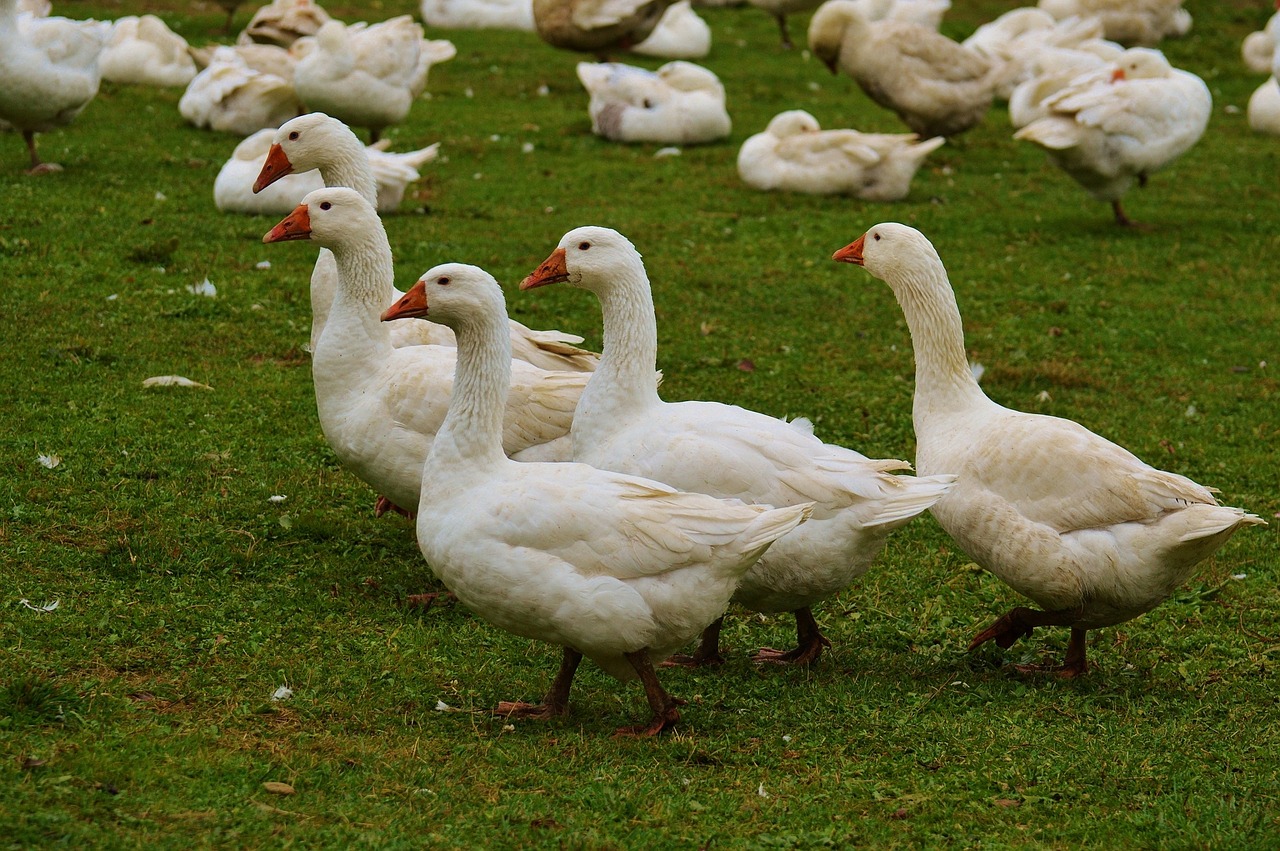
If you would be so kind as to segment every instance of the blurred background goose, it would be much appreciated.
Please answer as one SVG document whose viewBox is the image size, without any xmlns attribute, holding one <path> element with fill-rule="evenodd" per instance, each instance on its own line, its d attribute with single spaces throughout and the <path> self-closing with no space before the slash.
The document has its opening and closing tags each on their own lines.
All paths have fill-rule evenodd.
<svg viewBox="0 0 1280 851">
<path fill-rule="evenodd" d="M 1060 20 L 1072 17 L 1097 17 L 1103 22 L 1104 37 L 1127 46 L 1154 46 L 1167 37 L 1178 37 L 1186 35 L 1192 26 L 1192 16 L 1183 7 L 1183 0 L 1039 0 L 1038 6 Z"/>
<path fill-rule="evenodd" d="M 640 55 L 671 59 L 693 60 L 705 57 L 711 49 L 711 31 L 709 25 L 693 10 L 690 0 L 680 0 L 668 8 L 651 34 L 640 43 L 631 48 L 631 52 Z"/>
<path fill-rule="evenodd" d="M 301 108 L 291 79 L 252 68 L 238 50 L 222 45 L 215 49 L 207 66 L 195 76 L 187 87 L 178 104 L 180 114 L 194 126 L 244 136 L 251 135 L 261 129 L 277 127 L 300 112 Z M 279 48 L 269 49 L 284 54 Z"/>
<path fill-rule="evenodd" d="M 542 40 L 554 47 L 593 54 L 603 61 L 611 51 L 628 50 L 641 43 L 651 35 L 666 11 L 677 0 L 533 0 L 533 15 L 536 30 Z"/>
<path fill-rule="evenodd" d="M 257 10 L 246 27 L 237 38 L 239 44 L 255 43 L 266 44 L 287 48 L 301 38 L 315 35 L 323 25 L 331 19 L 330 15 L 313 0 L 274 0 L 269 4 Z"/>
<path fill-rule="evenodd" d="M 115 83 L 145 85 L 160 87 L 187 86 L 198 72 L 186 40 L 171 30 L 164 21 L 154 15 L 141 15 L 118 18 L 114 23 L 110 39 L 100 58 L 102 78 Z"/>
<path fill-rule="evenodd" d="M 669 144 L 692 144 L 710 142 L 727 137 L 731 130 L 731 121 L 726 109 L 724 88 L 714 73 L 700 66 L 679 60 L 663 65 L 655 72 L 624 64 L 580 62 L 576 73 L 590 96 L 589 107 L 593 132 L 607 139 L 626 142 L 649 142 Z"/>
</svg>

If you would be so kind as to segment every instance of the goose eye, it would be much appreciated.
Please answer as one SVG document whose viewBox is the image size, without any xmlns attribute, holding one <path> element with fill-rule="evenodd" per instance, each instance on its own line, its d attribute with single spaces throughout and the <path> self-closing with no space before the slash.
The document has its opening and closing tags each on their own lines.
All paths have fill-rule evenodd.
<svg viewBox="0 0 1280 851">
<path fill-rule="evenodd" d="M 327 201 L 323 201 L 320 205 L 320 209 L 328 211 L 332 206 L 331 202 Z"/>
<path fill-rule="evenodd" d="M 296 131 L 292 131 L 289 135 L 289 140 L 297 140 L 299 137 L 299 133 Z"/>
<path fill-rule="evenodd" d="M 878 233 L 874 233 L 873 232 L 872 237 L 874 241 L 878 241 L 882 238 L 881 237 Z"/>
<path fill-rule="evenodd" d="M 591 243 L 583 241 L 578 246 L 579 250 L 586 251 L 591 247 Z"/>
<path fill-rule="evenodd" d="M 451 282 L 451 278 L 444 276 L 437 279 L 437 284 L 441 286 L 448 286 Z"/>
</svg>

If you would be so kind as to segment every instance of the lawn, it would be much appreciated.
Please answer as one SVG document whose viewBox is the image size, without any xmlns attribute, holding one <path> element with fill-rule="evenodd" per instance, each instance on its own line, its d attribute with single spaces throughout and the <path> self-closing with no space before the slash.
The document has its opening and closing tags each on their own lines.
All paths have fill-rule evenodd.
<svg viewBox="0 0 1280 851">
<path fill-rule="evenodd" d="M 1243 107 L 1261 79 L 1243 70 L 1238 43 L 1270 15 L 1270 2 L 1190 2 L 1192 35 L 1164 46 L 1173 63 L 1204 76 L 1215 112 L 1203 141 L 1125 202 L 1147 230 L 1124 229 L 1032 146 L 1012 141 L 1005 110 L 931 155 L 906 201 L 889 205 L 748 191 L 733 168 L 738 146 L 782 108 L 808 108 L 824 126 L 898 132 L 899 122 L 801 50 L 780 51 L 773 21 L 753 8 L 705 10 L 715 38 L 707 64 L 725 82 L 734 128 L 731 140 L 655 159 L 656 145 L 621 146 L 592 137 L 573 57 L 516 32 L 450 32 L 459 56 L 431 71 L 430 93 L 389 136 L 398 151 L 440 141 L 444 156 L 386 223 L 402 289 L 439 261 L 475 262 L 504 282 L 512 315 L 531 326 L 576 332 L 600 346 L 599 306 L 589 294 L 559 286 L 522 294 L 514 287 L 578 224 L 616 227 L 643 252 L 656 295 L 665 399 L 711 399 L 813 420 L 821 437 L 878 457 L 913 458 L 911 340 L 888 287 L 829 256 L 880 220 L 906 221 L 932 238 L 950 272 L 987 394 L 1008 406 L 1073 418 L 1160 466 L 1221 489 L 1223 498 L 1273 522 L 1239 534 L 1164 606 L 1123 626 L 1091 633 L 1092 672 L 1080 680 L 1022 679 L 1004 665 L 1061 658 L 1067 630 L 1043 629 L 1011 648 L 964 652 L 972 635 L 1021 599 L 971 562 L 927 516 L 898 531 L 871 572 L 814 613 L 835 646 L 812 669 L 753 668 L 747 651 L 792 640 L 793 619 L 731 612 L 722 640 L 730 661 L 720 670 L 663 672 L 666 687 L 690 702 L 675 733 L 652 740 L 613 740 L 611 731 L 645 713 L 642 694 L 584 665 L 566 720 L 509 723 L 486 713 L 499 699 L 537 699 L 555 671 L 559 650 L 497 632 L 458 606 L 417 607 L 411 595 L 438 589 L 403 517 L 373 518 L 374 491 L 340 469 L 317 424 L 307 351 L 311 246 L 261 244 L 276 218 L 220 215 L 212 204 L 213 177 L 238 140 L 189 127 L 176 112 L 180 91 L 107 86 L 72 126 L 41 136 L 41 150 L 66 171 L 30 178 L 20 138 L 0 134 L 0 316 L 6 329 L 0 393 L 0 844 L 9 847 L 658 847 L 1273 848 L 1280 844 L 1280 486 L 1277 481 L 1280 339 L 1274 259 L 1280 249 L 1280 145 L 1248 131 Z M 212 3 L 62 1 L 55 10 L 76 18 L 158 11 L 196 45 L 217 36 L 224 13 Z M 943 30 L 960 38 L 1016 2 L 957 0 Z M 325 8 L 345 20 L 380 19 L 415 9 L 402 1 Z M 212 388 L 143 388 L 146 377 L 179 374 Z M 216 298 L 187 291 L 208 278 Z"/>
</svg>

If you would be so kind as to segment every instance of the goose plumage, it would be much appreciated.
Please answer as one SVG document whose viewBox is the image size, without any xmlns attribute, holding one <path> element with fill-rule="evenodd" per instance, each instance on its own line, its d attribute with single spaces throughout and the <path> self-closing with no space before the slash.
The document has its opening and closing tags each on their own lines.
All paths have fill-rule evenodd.
<svg viewBox="0 0 1280 851">
<path fill-rule="evenodd" d="M 425 23 L 433 28 L 448 29 L 507 29 L 533 32 L 534 28 L 532 0 L 421 0 L 420 13 Z"/>
<path fill-rule="evenodd" d="M 1006 648 L 1038 626 L 1059 625 L 1072 628 L 1063 674 L 1072 677 L 1086 672 L 1085 632 L 1130 620 L 1160 604 L 1239 528 L 1264 522 L 1241 509 L 1220 506 L 1210 490 L 1183 476 L 1153 468 L 1123 448 L 1066 419 L 1017 411 L 996 404 L 982 392 L 966 361 L 960 313 L 945 269 L 933 245 L 916 229 L 897 223 L 882 223 L 833 256 L 838 261 L 856 263 L 890 286 L 904 313 L 915 352 L 916 380 L 913 415 L 919 474 L 955 474 L 956 485 L 931 509 L 940 524 L 973 560 L 1038 605 L 1040 610 L 1016 607 L 974 638 L 970 650 L 991 639 Z"/>
<path fill-rule="evenodd" d="M 874 102 L 896 113 L 920 138 L 949 137 L 966 131 L 980 122 L 992 103 L 999 71 L 989 60 L 929 28 L 917 24 L 895 20 L 868 21 L 855 0 L 829 0 L 816 11 L 810 21 L 807 39 L 812 52 L 833 74 L 842 70 L 853 78 Z"/>
<path fill-rule="evenodd" d="M 590 53 L 602 58 L 610 51 L 630 49 L 650 36 L 667 10 L 677 0 L 533 0 L 533 15 L 535 28 L 540 38 L 548 44 L 561 49 Z"/>
<path fill-rule="evenodd" d="M 724 88 L 714 73 L 698 65 L 679 60 L 665 64 L 655 71 L 618 63 L 579 62 L 576 73 L 589 95 L 589 110 L 593 132 L 606 139 L 625 142 L 648 142 L 666 144 L 693 144 L 710 142 L 728 137 L 732 123 L 726 109 Z"/>
<path fill-rule="evenodd" d="M 315 0 L 273 0 L 269 4 L 258 9 L 236 40 L 240 45 L 255 43 L 288 48 L 301 38 L 314 36 L 323 25 L 332 18 Z"/>
<path fill-rule="evenodd" d="M 779 541 L 744 577 L 732 599 L 755 612 L 794 612 L 799 646 L 787 653 L 764 648 L 755 657 L 761 661 L 808 663 L 818 659 L 826 642 L 809 607 L 841 590 L 868 569 L 890 532 L 929 508 L 950 486 L 951 477 L 917 478 L 893 474 L 910 467 L 903 461 L 870 459 L 854 451 L 818 440 L 807 421 L 785 421 L 736 406 L 704 401 L 664 402 L 650 380 L 656 365 L 657 329 L 650 286 L 641 256 L 624 236 L 608 228 L 582 227 L 568 232 L 548 259 L 521 283 L 521 290 L 561 282 L 590 291 L 601 301 L 605 340 L 600 364 L 579 401 L 571 433 L 574 459 L 605 469 L 655 479 L 678 489 L 778 506 L 815 503 L 811 521 Z M 718 620 L 707 632 L 691 663 L 718 662 Z"/>
<path fill-rule="evenodd" d="M 1098 17 L 1102 22 L 1106 38 L 1128 46 L 1154 46 L 1167 37 L 1185 36 L 1190 30 L 1192 23 L 1191 14 L 1182 8 L 1183 0 L 1039 0 L 1038 7 L 1052 14 L 1057 19 Z"/>
<path fill-rule="evenodd" d="M 306 239 L 331 250 L 338 275 L 332 303 L 312 353 L 312 372 L 320 423 L 327 441 L 345 468 L 374 488 L 393 507 L 409 509 L 418 504 L 422 486 L 422 464 L 446 415 L 458 350 L 451 346 L 425 345 L 394 347 L 380 314 L 392 303 L 393 260 L 385 232 L 374 208 L 355 189 L 327 186 L 309 193 L 298 207 L 263 238 L 264 243 Z M 510 371 L 501 444 L 509 455 L 540 447 L 567 434 L 576 402 L 587 380 L 587 373 L 548 371 L 517 361 Z"/>
<path fill-rule="evenodd" d="M 640 55 L 671 59 L 693 60 L 703 58 L 709 53 L 711 45 L 711 31 L 709 25 L 693 9 L 690 0 L 679 0 L 665 11 L 658 24 L 648 37 L 638 44 L 631 48 L 631 52 Z"/>
<path fill-rule="evenodd" d="M 318 170 L 325 186 L 345 186 L 355 189 L 372 205 L 377 197 L 375 177 L 370 167 L 365 147 L 342 121 L 322 113 L 310 113 L 288 121 L 276 132 L 264 163 L 253 186 L 255 192 L 261 191 L 286 175 Z M 517 359 L 548 370 L 592 371 L 598 358 L 597 354 L 575 347 L 583 338 L 557 331 L 535 331 L 513 320 L 510 324 L 512 352 Z M 322 248 L 312 275 L 310 287 L 312 314 L 311 346 L 313 350 L 326 321 L 336 287 L 337 272 L 330 252 Z M 453 346 L 453 332 L 445 326 L 428 321 L 395 323 L 389 326 L 393 346 L 397 347 L 427 344 Z M 387 293 L 388 305 L 403 295 L 393 288 Z"/>
<path fill-rule="evenodd" d="M 811 508 L 807 503 L 777 509 L 677 491 L 661 483 L 574 463 L 516 463 L 502 452 L 503 400 L 512 364 L 503 295 L 491 276 L 474 266 L 447 264 L 430 269 L 385 317 L 428 315 L 453 327 L 458 340 L 457 370 L 449 411 L 424 464 L 417 525 L 418 544 L 431 569 L 460 600 L 488 622 L 511 633 L 564 647 L 560 671 L 541 704 L 503 702 L 496 711 L 505 716 L 542 717 L 566 714 L 573 674 L 584 656 L 620 680 L 641 678 L 653 716 L 647 724 L 621 729 L 621 734 L 654 735 L 679 721 L 678 701 L 663 689 L 652 666 L 691 639 L 723 612 L 741 576 L 770 544 L 802 522 Z"/>
<path fill-rule="evenodd" d="M 1269 78 L 1253 92 L 1248 102 L 1246 113 L 1249 126 L 1254 132 L 1274 136 L 1280 136 L 1280 88 L 1274 76 Z"/>
<path fill-rule="evenodd" d="M 1121 204 L 1121 198 L 1135 182 L 1145 183 L 1148 175 L 1176 160 L 1202 137 L 1213 109 L 1209 89 L 1197 75 L 1173 68 L 1161 52 L 1148 48 L 1130 48 L 1111 66 L 1091 74 L 1085 74 L 1041 103 L 1048 114 L 1019 129 L 1013 138 L 1030 142 L 1046 150 L 1051 161 L 1074 179 L 1096 199 L 1110 202 L 1118 224 L 1132 225 Z"/>
<path fill-rule="evenodd" d="M 892 201 L 904 199 L 909 192 L 912 179 L 927 155 L 946 142 L 941 136 L 922 141 L 914 134 L 869 134 L 850 129 L 824 131 L 812 115 L 804 110 L 790 110 L 774 117 L 764 131 L 748 138 L 741 147 L 737 161 L 738 173 L 747 185 L 765 191 L 791 191 L 815 194 L 843 194 L 874 201 Z"/>
<path fill-rule="evenodd" d="M 1276 54 L 1277 45 L 1280 44 L 1280 0 L 1274 0 L 1275 11 L 1262 29 L 1246 36 L 1241 45 L 1241 57 L 1247 69 L 1255 73 L 1271 74 Z"/>
<path fill-rule="evenodd" d="M 168 87 L 187 86 L 197 73 L 196 65 L 185 39 L 171 30 L 163 20 L 153 14 L 121 17 L 114 22 L 110 39 L 100 58 L 102 78 L 116 83 Z"/>
<path fill-rule="evenodd" d="M 213 52 L 208 65 L 191 80 L 178 103 L 180 114 L 194 126 L 245 137 L 265 128 L 274 128 L 300 113 L 301 107 L 291 79 L 278 74 L 259 70 L 251 65 L 239 50 L 226 46 L 218 46 Z M 271 56 L 278 60 L 284 54 L 284 68 L 292 68 L 286 52 L 278 48 L 272 48 Z"/>
</svg>

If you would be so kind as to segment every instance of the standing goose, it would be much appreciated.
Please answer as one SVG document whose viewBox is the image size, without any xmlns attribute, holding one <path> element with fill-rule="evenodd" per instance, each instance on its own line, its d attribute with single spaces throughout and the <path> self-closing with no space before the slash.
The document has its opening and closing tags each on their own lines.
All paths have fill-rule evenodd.
<svg viewBox="0 0 1280 851">
<path fill-rule="evenodd" d="M 320 423 L 326 439 L 344 466 L 380 493 L 379 507 L 411 509 L 421 499 L 422 465 L 447 412 L 456 358 L 454 347 L 424 345 L 396 348 L 390 342 L 389 327 L 378 320 L 392 300 L 393 256 L 376 210 L 356 191 L 345 187 L 327 187 L 310 192 L 299 206 L 264 237 L 264 243 L 307 239 L 331 250 L 337 273 L 337 284 L 328 317 L 312 353 L 312 372 Z M 568 432 L 574 407 L 588 376 L 583 373 L 546 371 L 520 361 L 510 369 L 502 437 L 503 451 L 512 454 L 532 448 L 536 453 Z"/>
<path fill-rule="evenodd" d="M 1129 621 L 1160 604 L 1241 526 L 1266 525 L 1257 517 L 1237 508 L 1219 506 L 1211 490 L 1185 477 L 1151 467 L 1126 450 L 1070 420 L 1007 409 L 991 401 L 980 388 L 966 361 L 960 313 L 946 271 L 933 246 L 919 231 L 896 222 L 875 225 L 855 242 L 835 253 L 833 260 L 858 264 L 891 287 L 905 315 L 915 352 L 916 376 L 913 417 L 917 440 L 917 467 L 921 474 L 955 474 L 956 486 L 931 509 L 940 524 L 970 557 L 1041 608 L 1014 608 L 972 639 L 969 650 L 993 639 L 1004 649 L 1039 626 L 1067 626 L 1072 630 L 1064 665 L 1056 671 L 1066 678 L 1086 673 L 1086 631 Z"/>
<path fill-rule="evenodd" d="M 286 122 L 276 133 L 261 170 L 253 186 L 254 192 L 259 192 L 286 175 L 318 169 L 325 185 L 351 187 L 373 204 L 378 191 L 364 145 L 344 123 L 323 113 L 309 113 Z M 513 320 L 509 322 L 514 357 L 547 370 L 592 371 L 598 358 L 597 354 L 575 347 L 583 338 L 557 331 L 535 331 Z M 311 278 L 312 325 L 311 344 L 313 349 L 325 323 L 336 286 L 337 273 L 330 252 L 322 249 Z M 429 321 L 395 323 L 389 327 L 393 345 L 398 347 L 418 344 L 453 345 L 453 332 L 445 326 Z M 387 306 L 403 295 L 393 288 L 388 294 Z"/>
<path fill-rule="evenodd" d="M 678 722 L 680 702 L 663 689 L 652 667 L 722 614 L 742 575 L 774 540 L 796 527 L 809 514 L 809 503 L 778 509 L 674 491 L 663 484 L 575 463 L 523 464 L 508 459 L 502 450 L 503 402 L 512 363 L 503 295 L 493 278 L 475 266 L 447 264 L 430 269 L 383 318 L 427 315 L 454 328 L 458 342 L 457 371 L 449 411 L 422 469 L 423 485 L 417 525 L 418 543 L 431 569 L 460 600 L 487 621 L 514 634 L 563 646 L 561 669 L 540 705 L 506 702 L 497 708 L 499 714 L 541 718 L 566 714 L 573 675 L 585 655 L 618 679 L 640 678 L 654 716 L 647 725 L 619 730 L 620 734 L 653 735 Z"/>
<path fill-rule="evenodd" d="M 658 396 L 651 377 L 656 366 L 657 330 L 650 285 L 640 255 L 626 238 L 609 228 L 583 227 L 568 232 L 548 259 L 521 283 L 521 290 L 561 282 L 593 292 L 602 304 L 605 343 L 600 364 L 580 399 L 571 433 L 574 459 L 602 468 L 655 479 L 678 489 L 769 505 L 815 504 L 812 520 L 780 541 L 746 574 L 733 601 L 758 612 L 792 612 L 796 618 L 798 646 L 787 652 L 765 648 L 756 655 L 757 661 L 811 663 L 829 646 L 809 607 L 841 590 L 866 571 L 892 531 L 931 506 L 950 487 L 950 475 L 924 479 L 891 474 L 910 467 L 903 461 L 869 459 L 857 452 L 819 441 L 807 420 L 785 421 L 731 405 L 699 401 L 667 403 Z M 718 621 L 709 628 L 690 663 L 718 663 Z"/>
</svg>

